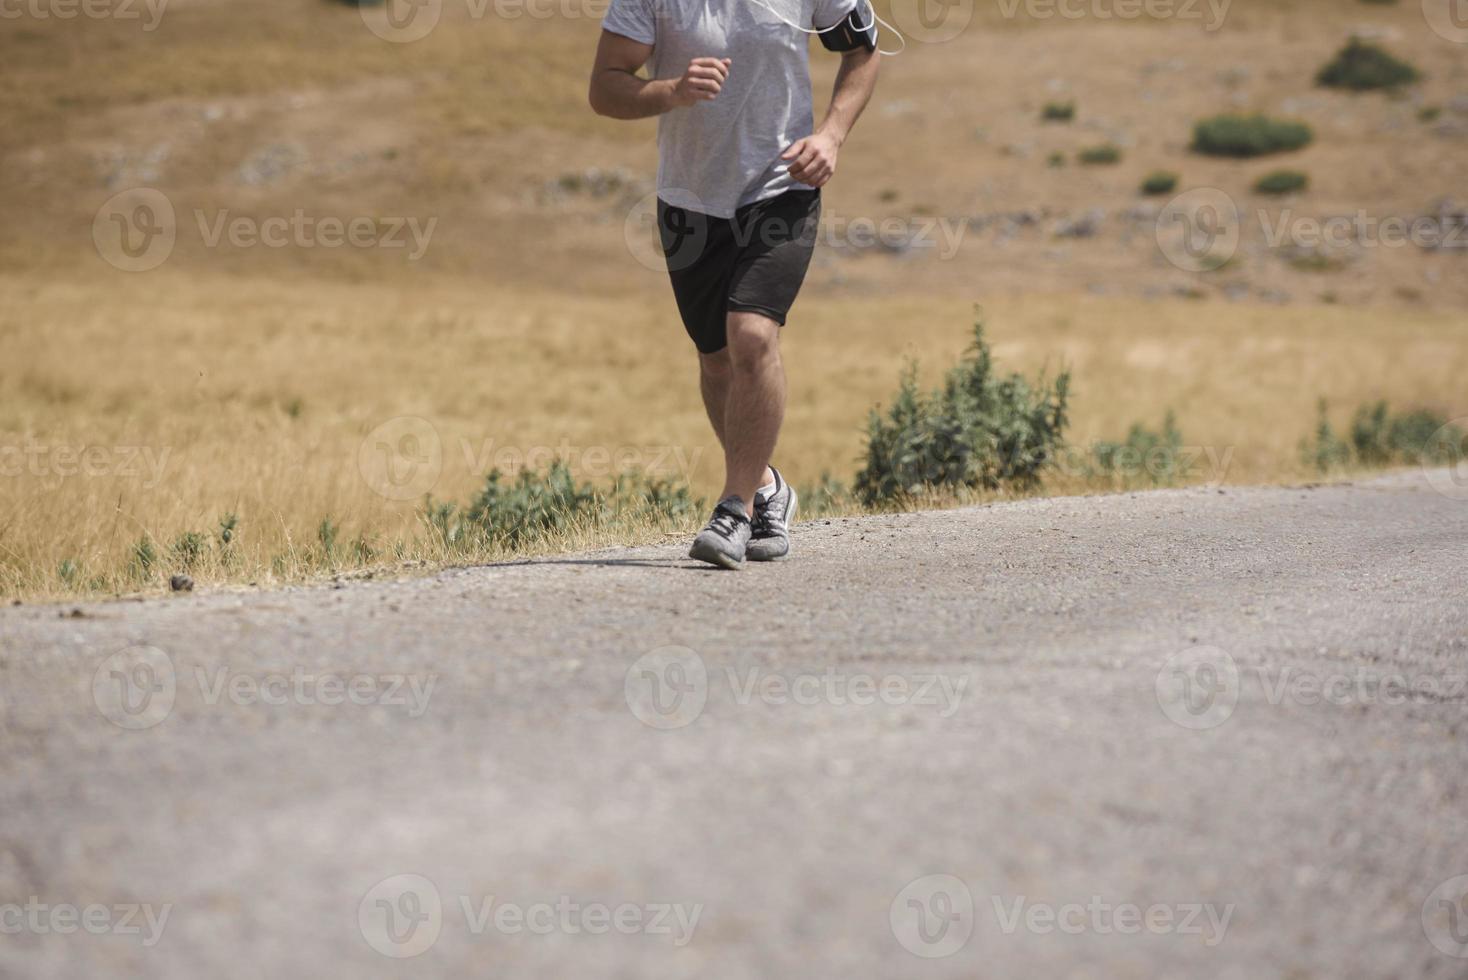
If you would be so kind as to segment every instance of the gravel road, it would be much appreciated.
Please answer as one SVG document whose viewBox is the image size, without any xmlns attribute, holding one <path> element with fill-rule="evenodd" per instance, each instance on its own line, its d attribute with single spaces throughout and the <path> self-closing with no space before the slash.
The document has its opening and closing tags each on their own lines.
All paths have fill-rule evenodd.
<svg viewBox="0 0 1468 980">
<path fill-rule="evenodd" d="M 1442 490 L 1444 475 L 1410 472 L 1350 485 L 1295 489 L 1189 489 L 806 523 L 796 530 L 796 560 L 727 574 L 684 561 L 682 543 L 445 572 L 430 578 L 67 607 L 21 606 L 0 611 L 0 977 L 1048 977 L 1468 977 L 1468 499 Z"/>
</svg>

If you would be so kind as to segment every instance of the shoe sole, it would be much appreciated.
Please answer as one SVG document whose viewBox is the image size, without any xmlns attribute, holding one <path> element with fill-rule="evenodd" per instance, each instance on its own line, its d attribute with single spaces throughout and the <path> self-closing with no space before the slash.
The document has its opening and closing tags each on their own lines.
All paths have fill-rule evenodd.
<svg viewBox="0 0 1468 980">
<path fill-rule="evenodd" d="M 785 540 L 785 550 L 777 554 L 761 554 L 755 546 L 756 542 L 751 542 L 745 555 L 748 561 L 767 562 L 785 559 L 790 554 L 789 535 L 789 526 L 794 523 L 798 509 L 798 495 L 792 485 L 790 489 L 791 497 L 791 505 L 786 519 L 787 533 Z"/>
<path fill-rule="evenodd" d="M 743 562 L 711 546 L 705 546 L 696 541 L 689 551 L 689 557 L 730 570 L 739 570 L 742 566 Z"/>
</svg>

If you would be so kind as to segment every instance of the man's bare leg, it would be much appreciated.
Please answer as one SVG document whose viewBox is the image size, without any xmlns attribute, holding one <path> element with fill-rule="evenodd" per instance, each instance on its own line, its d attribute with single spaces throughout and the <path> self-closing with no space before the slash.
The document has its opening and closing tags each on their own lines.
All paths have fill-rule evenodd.
<svg viewBox="0 0 1468 980">
<path fill-rule="evenodd" d="M 728 370 L 724 378 L 724 409 L 722 431 L 717 421 L 714 426 L 725 448 L 726 482 L 720 497 L 738 496 L 751 513 L 757 488 L 773 480 L 768 466 L 777 442 L 785 410 L 786 384 L 779 348 L 779 324 L 757 313 L 729 312 L 727 322 L 728 346 Z M 709 395 L 718 396 L 719 378 L 705 372 L 706 406 Z M 711 420 L 715 417 L 716 403 L 709 406 Z"/>
<path fill-rule="evenodd" d="M 700 368 L 700 390 L 707 415 L 721 447 L 725 447 L 726 415 L 728 408 L 730 385 L 733 369 L 730 351 L 728 347 L 713 354 L 699 354 Z M 768 486 L 774 482 L 773 472 L 767 464 L 759 486 Z"/>
</svg>

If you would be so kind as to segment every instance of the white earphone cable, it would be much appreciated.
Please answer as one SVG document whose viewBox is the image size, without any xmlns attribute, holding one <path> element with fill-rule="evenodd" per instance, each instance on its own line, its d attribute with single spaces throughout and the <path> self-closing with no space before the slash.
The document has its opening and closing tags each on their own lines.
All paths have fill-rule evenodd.
<svg viewBox="0 0 1468 980">
<path fill-rule="evenodd" d="M 901 45 L 896 51 L 887 51 L 877 47 L 877 53 L 887 56 L 893 56 L 905 50 L 906 40 L 896 28 L 876 14 L 871 0 L 866 0 L 871 16 L 871 21 L 864 27 L 856 27 L 860 31 L 870 30 L 876 24 L 880 24 L 888 28 L 897 38 Z M 844 20 L 824 29 L 810 29 L 794 23 L 789 20 L 765 0 L 754 0 L 752 1 L 766 8 L 782 22 L 797 30 L 810 35 L 821 35 L 844 25 Z"/>
</svg>

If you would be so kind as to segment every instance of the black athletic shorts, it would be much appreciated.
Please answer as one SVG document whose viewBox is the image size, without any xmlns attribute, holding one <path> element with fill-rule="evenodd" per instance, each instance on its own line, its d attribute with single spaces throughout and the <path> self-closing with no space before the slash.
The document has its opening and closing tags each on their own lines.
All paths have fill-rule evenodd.
<svg viewBox="0 0 1468 980">
<path fill-rule="evenodd" d="M 658 226 L 677 306 L 686 329 L 700 353 L 714 353 L 727 347 L 726 318 L 730 310 L 761 313 L 782 325 L 799 291 L 813 255 L 820 213 L 820 190 L 796 189 L 740 207 L 732 219 L 718 218 L 658 201 Z"/>
</svg>

